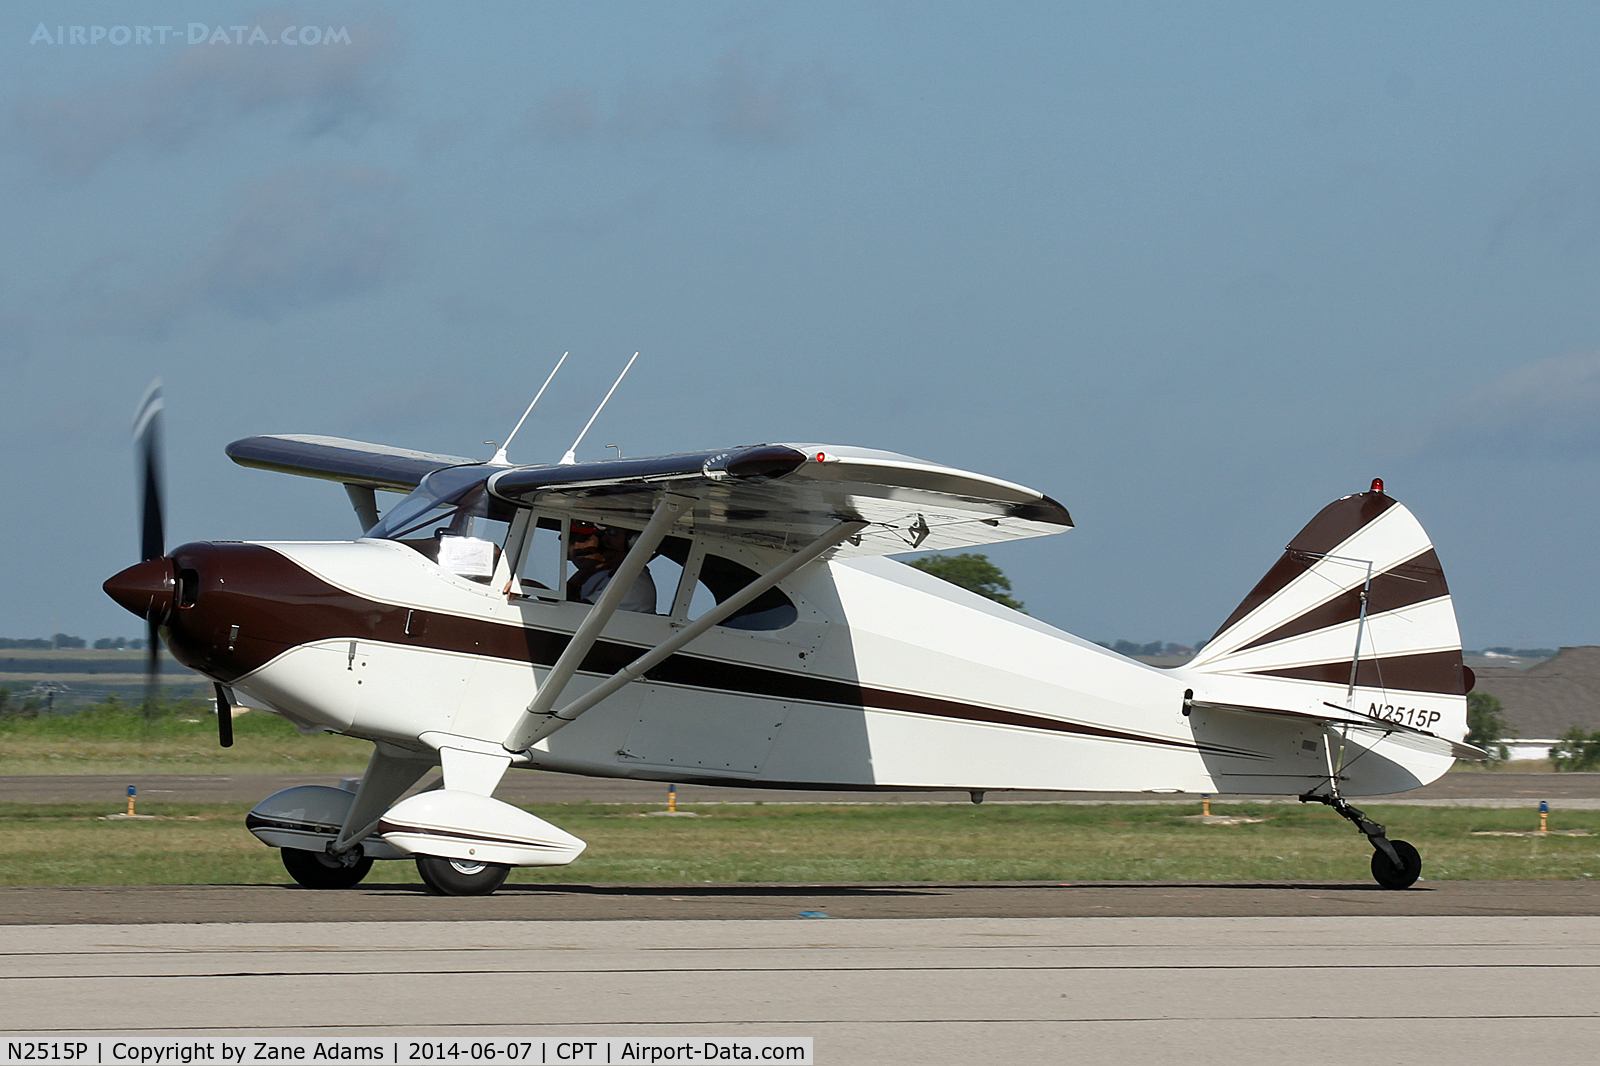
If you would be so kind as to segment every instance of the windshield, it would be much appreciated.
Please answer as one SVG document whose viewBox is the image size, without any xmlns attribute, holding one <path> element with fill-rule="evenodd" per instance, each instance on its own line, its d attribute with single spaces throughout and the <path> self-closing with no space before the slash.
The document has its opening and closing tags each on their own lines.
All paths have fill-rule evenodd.
<svg viewBox="0 0 1600 1066">
<path fill-rule="evenodd" d="M 488 494 L 485 482 L 494 469 L 478 465 L 445 468 L 429 474 L 416 489 L 389 512 L 366 536 L 402 542 L 451 570 L 476 580 L 487 581 L 508 533 L 515 507 Z"/>
<path fill-rule="evenodd" d="M 499 504 L 495 518 L 508 522 L 514 508 L 488 496 L 484 484 L 492 470 L 475 465 L 442 469 L 427 475 L 416 489 L 391 510 L 366 536 L 375 538 L 396 540 L 435 535 L 435 527 L 452 535 L 471 535 L 473 518 L 488 518 L 493 504 Z"/>
</svg>

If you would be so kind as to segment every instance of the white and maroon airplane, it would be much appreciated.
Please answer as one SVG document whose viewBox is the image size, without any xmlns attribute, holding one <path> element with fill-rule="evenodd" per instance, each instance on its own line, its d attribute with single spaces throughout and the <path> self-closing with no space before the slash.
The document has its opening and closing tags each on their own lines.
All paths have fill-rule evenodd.
<svg viewBox="0 0 1600 1066">
<path fill-rule="evenodd" d="M 426 884 L 445 895 L 494 892 L 512 866 L 569 864 L 585 848 L 581 840 L 492 796 L 507 769 L 528 768 L 597 776 L 787 789 L 1041 790 L 1291 795 L 1330 804 L 1370 838 L 1377 882 L 1407 888 L 1422 868 L 1416 851 L 1350 806 L 1344 797 L 1413 790 L 1481 751 L 1462 743 L 1470 687 L 1444 573 L 1421 525 L 1377 483 L 1320 511 L 1190 664 L 1161 670 L 1124 657 L 888 558 L 1065 532 L 1073 521 L 1056 500 L 1018 484 L 888 452 L 811 443 L 767 444 L 645 458 L 530 466 L 486 462 L 318 436 L 252 436 L 227 447 L 236 463 L 344 483 L 365 533 L 351 542 L 196 542 L 161 550 L 157 393 L 145 403 L 145 560 L 106 581 L 106 592 L 157 630 L 175 657 L 215 682 L 224 744 L 231 742 L 230 705 L 267 709 L 309 731 L 330 731 L 371 741 L 375 749 L 358 791 L 306 785 L 268 796 L 247 820 L 301 884 L 321 889 L 354 886 L 378 859 L 414 858 Z M 570 598 L 572 531 L 590 525 L 625 531 L 626 553 L 593 604 Z M 443 787 L 400 798 L 436 765 Z M 408 494 L 380 518 L 375 491 Z"/>
</svg>

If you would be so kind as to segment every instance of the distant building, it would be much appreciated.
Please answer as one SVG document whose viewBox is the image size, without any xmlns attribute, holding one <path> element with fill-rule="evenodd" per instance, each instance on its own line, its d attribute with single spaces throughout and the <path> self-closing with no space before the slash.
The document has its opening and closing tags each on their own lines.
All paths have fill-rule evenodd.
<svg viewBox="0 0 1600 1066">
<path fill-rule="evenodd" d="M 1556 655 L 1524 670 L 1507 667 L 1478 668 L 1475 690 L 1498 697 L 1504 707 L 1504 719 L 1516 735 L 1508 743 L 1512 759 L 1540 759 L 1548 757 L 1549 747 L 1574 724 L 1589 732 L 1600 730 L 1600 646 L 1562 647 Z"/>
</svg>

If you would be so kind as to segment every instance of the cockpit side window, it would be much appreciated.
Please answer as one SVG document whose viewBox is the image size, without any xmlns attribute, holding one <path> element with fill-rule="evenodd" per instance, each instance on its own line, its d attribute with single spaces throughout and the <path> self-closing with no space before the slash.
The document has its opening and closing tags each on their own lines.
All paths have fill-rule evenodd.
<svg viewBox="0 0 1600 1066">
<path fill-rule="evenodd" d="M 565 599 L 565 586 L 568 568 L 564 566 L 566 537 L 565 524 L 562 520 L 544 515 L 533 516 L 521 550 L 522 558 L 514 562 L 519 595 L 552 601 L 559 601 Z"/>
</svg>

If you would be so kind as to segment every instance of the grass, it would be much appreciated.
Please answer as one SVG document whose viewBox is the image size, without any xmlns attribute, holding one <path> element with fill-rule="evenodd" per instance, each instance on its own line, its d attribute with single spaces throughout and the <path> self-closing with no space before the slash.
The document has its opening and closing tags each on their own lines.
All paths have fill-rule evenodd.
<svg viewBox="0 0 1600 1066">
<path fill-rule="evenodd" d="M 292 773 L 360 774 L 372 751 L 369 743 L 330 734 L 302 736 L 285 719 L 255 711 L 234 718 L 235 746 L 222 749 L 217 742 L 216 723 L 209 701 L 183 700 L 164 703 L 159 714 L 149 719 L 114 697 L 73 714 L 0 719 L 0 775 L 141 773 L 258 775 Z"/>
<path fill-rule="evenodd" d="M 1321 880 L 1366 882 L 1370 851 L 1354 830 L 1325 809 L 1284 805 L 1213 805 L 1214 812 L 1266 817 L 1265 822 L 1224 827 L 1184 821 L 1193 805 L 701 805 L 698 818 L 643 818 L 645 807 L 583 804 L 529 807 L 533 812 L 589 841 L 589 850 L 571 867 L 514 870 L 512 882 L 1141 881 Z M 140 810 L 162 816 L 156 821 L 100 821 L 111 805 L 0 804 L 0 885 L 162 884 L 281 884 L 287 880 L 276 855 L 243 830 L 244 805 L 147 804 Z M 1472 831 L 1536 829 L 1537 814 L 1525 810 L 1372 806 L 1366 810 L 1422 850 L 1430 880 L 1577 879 L 1600 877 L 1600 811 L 1560 811 L 1554 828 L 1594 830 L 1597 837 L 1479 837 Z M 377 863 L 370 881 L 416 883 L 412 863 Z"/>
<path fill-rule="evenodd" d="M 282 773 L 360 774 L 365 768 L 372 748 L 365 742 L 330 734 L 300 736 L 286 720 L 264 712 L 250 712 L 234 719 L 235 746 L 226 750 L 218 745 L 210 701 L 194 698 L 166 700 L 155 717 L 147 720 L 134 705 L 111 696 L 68 713 L 29 717 L 4 717 L 5 704 L 0 702 L 0 775 L 107 774 L 111 773 L 268 775 Z M 1550 761 L 1486 764 L 1457 762 L 1452 772 L 1550 772 Z M 10 692 L 10 703 L 21 703 L 19 694 Z M 122 652 L 93 652 L 97 655 L 126 655 Z"/>
</svg>

